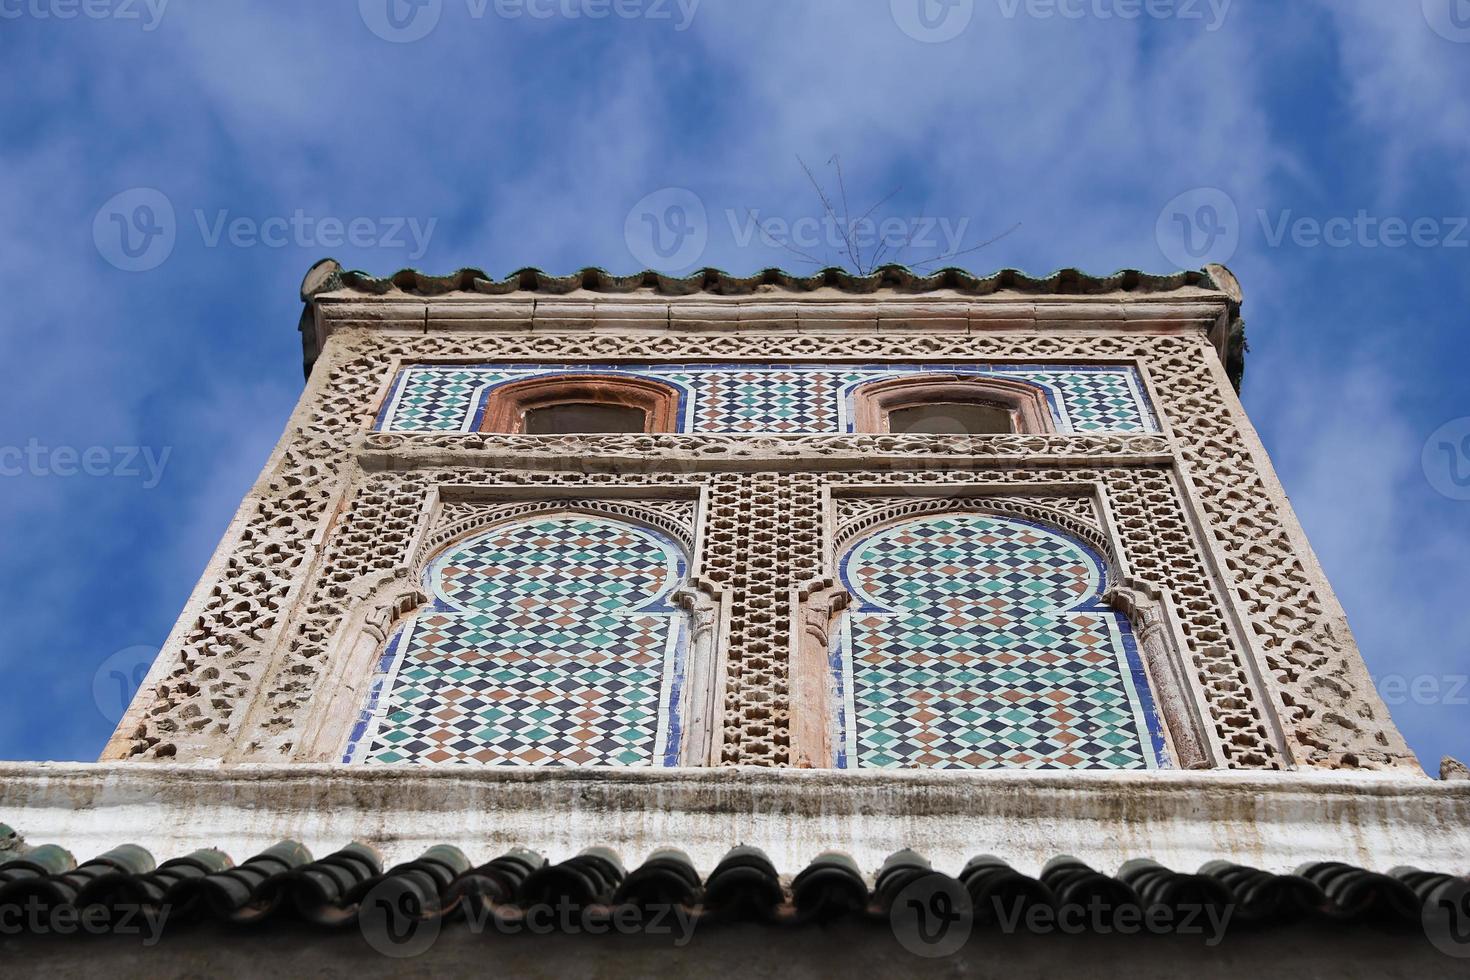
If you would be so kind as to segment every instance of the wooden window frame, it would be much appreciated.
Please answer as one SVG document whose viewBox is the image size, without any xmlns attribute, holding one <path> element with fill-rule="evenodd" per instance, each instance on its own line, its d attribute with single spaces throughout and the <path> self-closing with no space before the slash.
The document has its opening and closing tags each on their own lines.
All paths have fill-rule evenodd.
<svg viewBox="0 0 1470 980">
<path fill-rule="evenodd" d="M 925 374 L 876 381 L 862 385 L 854 393 L 854 431 L 860 433 L 890 434 L 889 413 L 898 410 L 938 404 L 977 404 L 1003 409 L 1010 414 L 1013 433 L 1051 433 L 1055 431 L 1051 411 L 1044 390 L 1025 383 L 997 377 L 947 374 Z"/>
<path fill-rule="evenodd" d="M 671 386 L 645 378 L 600 374 L 561 374 L 540 377 L 505 384 L 491 390 L 479 431 L 489 433 L 524 434 L 526 412 L 533 410 L 567 404 L 592 404 L 640 409 L 645 413 L 645 434 L 678 432 L 679 391 Z"/>
</svg>

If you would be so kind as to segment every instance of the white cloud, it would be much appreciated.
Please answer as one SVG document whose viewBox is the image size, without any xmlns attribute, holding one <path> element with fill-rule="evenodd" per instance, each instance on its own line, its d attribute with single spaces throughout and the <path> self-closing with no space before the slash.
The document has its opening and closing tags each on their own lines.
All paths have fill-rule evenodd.
<svg viewBox="0 0 1470 980">
<path fill-rule="evenodd" d="M 1449 163 L 1449 176 L 1470 186 L 1470 102 L 1463 97 L 1470 88 L 1470 43 L 1455 43 L 1434 32 L 1421 12 L 1419 0 L 1400 2 L 1317 0 L 1334 24 L 1345 85 L 1358 122 L 1381 146 L 1384 179 L 1382 189 L 1389 200 L 1405 191 L 1420 169 L 1435 160 Z"/>
<path fill-rule="evenodd" d="M 1371 675 L 1379 679 L 1389 676 L 1442 678 L 1470 672 L 1470 609 L 1463 600 L 1470 573 L 1463 542 L 1470 511 L 1436 498 L 1420 470 L 1419 453 L 1424 436 L 1411 421 L 1405 403 L 1408 394 L 1388 354 L 1372 360 L 1365 352 L 1346 362 L 1263 361 L 1254 366 L 1250 402 L 1253 416 L 1270 424 L 1268 447 L 1297 514 L 1348 617 Z M 1463 751 L 1469 706 L 1441 703 L 1390 705 L 1395 720 L 1421 751 L 1425 767 L 1437 772 L 1437 752 Z"/>
</svg>

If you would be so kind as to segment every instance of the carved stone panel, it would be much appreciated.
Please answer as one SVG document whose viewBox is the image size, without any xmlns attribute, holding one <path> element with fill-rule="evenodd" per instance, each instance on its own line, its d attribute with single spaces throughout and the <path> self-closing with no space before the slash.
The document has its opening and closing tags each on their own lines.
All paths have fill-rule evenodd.
<svg viewBox="0 0 1470 980">
<path fill-rule="evenodd" d="M 789 765 L 791 586 L 823 577 L 823 485 L 883 486 L 1090 481 L 1106 486 L 1106 514 L 1136 574 L 1173 594 L 1188 661 L 1201 680 L 1225 766 L 1256 769 L 1298 765 L 1372 768 L 1413 763 L 1372 687 L 1343 619 L 1206 337 L 1021 333 L 843 335 L 841 356 L 866 360 L 996 358 L 1064 363 L 1100 359 L 1138 363 L 1165 433 L 1114 435 L 736 437 L 661 435 L 584 438 L 441 434 L 366 434 L 396 364 L 422 359 L 449 358 L 574 362 L 614 358 L 734 360 L 821 359 L 832 355 L 833 338 L 790 333 L 621 335 L 609 332 L 414 335 L 346 327 L 329 340 L 280 444 L 219 548 L 138 698 L 107 749 L 106 758 L 294 758 L 309 737 L 303 712 L 316 689 L 334 676 L 327 649 L 347 607 L 391 587 L 408 549 L 421 533 L 422 500 L 434 485 L 471 482 L 563 488 L 593 500 L 601 487 L 652 483 L 705 488 L 704 577 L 730 597 L 723 762 Z"/>
</svg>

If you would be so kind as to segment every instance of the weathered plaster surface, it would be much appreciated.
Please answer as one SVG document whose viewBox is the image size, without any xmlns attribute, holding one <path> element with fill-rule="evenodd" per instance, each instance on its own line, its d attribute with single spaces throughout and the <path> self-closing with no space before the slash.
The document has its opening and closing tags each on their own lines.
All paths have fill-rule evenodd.
<svg viewBox="0 0 1470 980">
<path fill-rule="evenodd" d="M 1345 861 L 1380 871 L 1407 864 L 1449 873 L 1470 873 L 1470 783 L 1358 774 L 1254 774 L 1227 772 L 838 772 L 747 767 L 698 770 L 530 770 L 473 767 L 372 769 L 309 765 L 194 766 L 106 764 L 0 764 L 0 817 L 32 843 L 60 842 L 83 860 L 124 842 L 141 843 L 161 859 L 216 846 L 240 860 L 286 837 L 299 839 L 321 856 L 356 838 L 380 847 L 389 863 L 412 860 L 431 844 L 454 842 L 478 863 L 516 846 L 530 846 L 559 861 L 593 845 L 613 846 L 631 866 L 660 846 L 680 846 L 706 874 L 737 842 L 760 846 L 784 875 L 796 872 L 825 849 L 847 850 L 870 875 L 893 850 L 914 848 L 951 875 L 977 854 L 995 853 L 1030 875 L 1057 854 L 1071 854 L 1109 873 L 1131 858 L 1148 857 L 1189 872 L 1209 860 L 1227 859 L 1281 873 L 1315 860 Z"/>
</svg>

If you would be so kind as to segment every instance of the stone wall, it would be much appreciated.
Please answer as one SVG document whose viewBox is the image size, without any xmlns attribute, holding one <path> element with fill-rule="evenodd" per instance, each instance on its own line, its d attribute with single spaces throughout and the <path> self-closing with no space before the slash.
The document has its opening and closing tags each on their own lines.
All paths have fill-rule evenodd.
<svg viewBox="0 0 1470 980">
<path fill-rule="evenodd" d="M 806 761 L 793 751 L 792 675 L 813 600 L 831 587 L 832 539 L 844 500 L 877 494 L 891 507 L 926 506 L 937 496 L 1068 514 L 1104 547 L 1126 586 L 1113 598 L 1141 634 L 1158 637 L 1151 671 L 1172 705 L 1171 731 L 1188 764 L 1237 769 L 1414 767 L 1413 759 L 1373 689 L 1348 628 L 1219 360 L 1239 305 L 1225 292 L 1191 288 L 1151 294 L 1018 296 L 899 292 L 665 296 L 650 290 L 610 298 L 596 293 L 412 296 L 393 289 L 372 296 L 345 289 L 313 296 L 304 325 L 316 357 L 301 403 L 103 758 L 119 760 L 298 762 L 330 758 L 334 746 L 320 737 L 353 705 L 337 693 L 356 682 L 350 669 L 418 601 L 416 566 L 455 519 L 446 501 L 500 507 L 569 500 L 644 509 L 695 543 L 703 617 L 717 635 L 719 700 L 708 707 L 714 762 L 783 767 Z M 546 437 L 464 433 L 374 433 L 371 424 L 400 364 L 419 362 L 609 362 L 968 361 L 1134 365 L 1159 416 L 1162 432 L 991 436 L 682 434 Z"/>
</svg>

